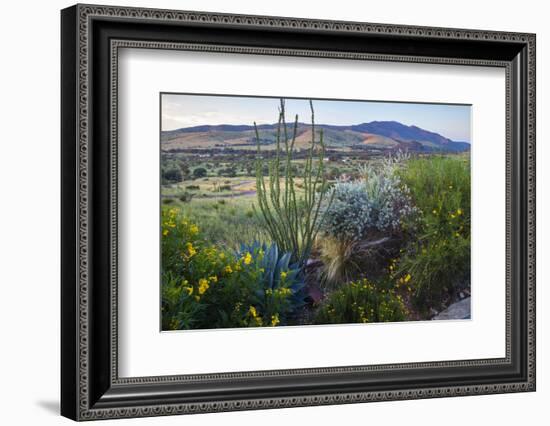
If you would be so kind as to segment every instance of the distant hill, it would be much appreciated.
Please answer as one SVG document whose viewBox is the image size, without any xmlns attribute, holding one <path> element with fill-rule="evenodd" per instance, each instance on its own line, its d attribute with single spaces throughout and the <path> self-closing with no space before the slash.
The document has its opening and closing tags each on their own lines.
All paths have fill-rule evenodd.
<svg viewBox="0 0 550 426">
<path fill-rule="evenodd" d="M 331 149 L 354 148 L 385 150 L 401 149 L 406 151 L 427 152 L 461 152 L 470 150 L 470 144 L 466 142 L 454 141 L 437 133 L 414 126 L 408 126 L 396 121 L 374 121 L 355 125 L 344 126 L 320 124 L 315 125 L 316 131 L 322 129 L 326 146 Z M 256 138 L 253 125 L 235 125 L 221 124 L 219 125 L 201 125 L 162 132 L 161 137 L 162 148 L 166 150 L 228 148 L 251 147 L 256 145 Z M 275 147 L 277 128 L 277 123 L 258 125 L 260 143 L 268 149 Z M 307 123 L 298 123 L 295 148 L 304 148 L 308 146 L 311 140 L 311 125 Z M 290 123 L 288 127 L 291 132 L 294 123 Z"/>
</svg>

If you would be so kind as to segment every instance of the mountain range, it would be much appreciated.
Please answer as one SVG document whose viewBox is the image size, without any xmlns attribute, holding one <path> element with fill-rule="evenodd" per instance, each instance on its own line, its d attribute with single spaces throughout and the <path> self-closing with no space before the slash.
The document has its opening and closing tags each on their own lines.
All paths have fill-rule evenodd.
<svg viewBox="0 0 550 426">
<path fill-rule="evenodd" d="M 353 125 L 337 125 L 315 124 L 316 134 L 322 128 L 326 147 L 330 149 L 350 148 L 355 149 L 392 150 L 401 149 L 406 151 L 427 152 L 459 152 L 468 151 L 471 145 L 467 142 L 454 141 L 440 134 L 423 129 L 414 125 L 408 126 L 396 121 L 374 121 Z M 222 124 L 218 125 L 202 125 L 161 132 L 161 142 L 163 150 L 202 149 L 222 148 L 249 149 L 257 145 L 254 126 L 248 125 L 235 125 Z M 261 143 L 266 149 L 275 148 L 278 123 L 257 125 Z M 295 147 L 299 149 L 307 147 L 311 140 L 311 125 L 307 123 L 298 123 Z M 288 125 L 289 133 L 293 132 L 293 123 Z"/>
</svg>

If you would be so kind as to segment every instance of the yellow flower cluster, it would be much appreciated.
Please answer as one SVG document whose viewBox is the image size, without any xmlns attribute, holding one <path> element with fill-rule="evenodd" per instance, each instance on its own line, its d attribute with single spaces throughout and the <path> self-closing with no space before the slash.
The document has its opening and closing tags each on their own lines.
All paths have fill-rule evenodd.
<svg viewBox="0 0 550 426">
<path fill-rule="evenodd" d="M 390 259 L 388 269 L 390 276 L 393 276 L 396 271 L 398 260 L 399 259 Z"/>
<path fill-rule="evenodd" d="M 194 224 L 190 226 L 189 231 L 191 235 L 195 235 L 199 233 L 199 229 L 197 225 Z"/>
<path fill-rule="evenodd" d="M 449 213 L 449 216 L 452 220 L 453 219 L 459 216 L 463 215 L 463 210 L 460 208 L 459 208 L 454 212 Z"/>
<path fill-rule="evenodd" d="M 281 296 L 287 296 L 291 294 L 292 292 L 289 288 L 283 287 L 285 288 L 280 288 L 275 290 L 275 294 Z"/>
<path fill-rule="evenodd" d="M 406 274 L 405 276 L 400 278 L 399 282 L 402 283 L 408 283 L 410 281 L 411 277 L 411 275 L 410 274 Z"/>
<path fill-rule="evenodd" d="M 256 309 L 254 306 L 250 306 L 249 309 L 248 313 L 249 315 L 255 323 L 256 325 L 261 326 L 262 324 L 262 319 L 260 315 L 258 314 Z"/>
<path fill-rule="evenodd" d="M 192 256 L 196 255 L 197 251 L 196 249 L 191 242 L 187 242 L 186 246 L 188 255 L 189 258 L 194 257 Z"/>
<path fill-rule="evenodd" d="M 252 257 L 250 253 L 248 252 L 246 252 L 242 259 L 245 265 L 250 265 L 250 264 L 252 261 Z"/>
<path fill-rule="evenodd" d="M 199 284 L 198 291 L 200 295 L 204 294 L 208 289 L 209 287 L 209 283 L 207 279 L 202 278 L 200 279 L 199 280 Z"/>
</svg>

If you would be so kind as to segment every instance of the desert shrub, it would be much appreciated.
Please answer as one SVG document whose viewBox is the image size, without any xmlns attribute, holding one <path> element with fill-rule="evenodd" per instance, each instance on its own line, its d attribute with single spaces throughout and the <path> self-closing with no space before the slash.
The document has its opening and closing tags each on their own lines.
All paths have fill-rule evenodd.
<svg viewBox="0 0 550 426">
<path fill-rule="evenodd" d="M 392 288 L 389 284 L 377 284 L 365 279 L 345 284 L 337 290 L 329 294 L 318 310 L 314 320 L 316 324 L 366 323 L 404 321 L 407 315 L 407 310 L 400 296 Z"/>
<path fill-rule="evenodd" d="M 461 157 L 430 157 L 430 158 L 410 160 L 407 165 L 400 173 L 403 180 L 411 190 L 411 194 L 416 205 L 422 212 L 417 238 L 410 242 L 400 259 L 397 269 L 398 275 L 410 274 L 415 304 L 424 310 L 441 304 L 443 300 L 462 286 L 468 284 L 470 279 L 470 174 L 469 161 Z"/>
<path fill-rule="evenodd" d="M 175 201 L 171 198 L 163 198 L 162 201 L 162 203 L 166 205 L 169 204 L 173 203 Z"/>
<path fill-rule="evenodd" d="M 332 189 L 332 203 L 326 208 L 322 228 L 325 234 L 337 238 L 350 241 L 366 239 L 370 236 L 382 233 L 396 233 L 402 231 L 404 227 L 413 223 L 411 220 L 417 212 L 411 200 L 408 187 L 401 182 L 401 178 L 396 172 L 395 163 L 388 163 L 379 170 L 372 168 L 366 168 L 362 170 L 363 177 L 354 181 L 346 182 L 337 182 Z"/>
<path fill-rule="evenodd" d="M 299 280 L 297 270 L 288 263 L 289 253 L 280 254 L 275 245 L 269 247 L 258 245 L 245 248 L 238 252 L 223 250 L 205 241 L 197 225 L 182 216 L 176 208 L 162 210 L 162 329 L 214 328 L 258 326 L 273 326 L 285 324 L 298 305 L 298 294 L 303 286 Z"/>
<path fill-rule="evenodd" d="M 219 191 L 231 191 L 231 186 L 229 185 L 223 184 L 225 185 L 220 185 L 219 187 Z"/>
<path fill-rule="evenodd" d="M 199 178 L 206 177 L 207 175 L 207 170 L 203 167 L 198 167 L 193 170 L 193 178 Z"/>
<path fill-rule="evenodd" d="M 334 186 L 333 191 L 332 203 L 326 209 L 322 225 L 322 229 L 324 233 L 335 238 L 345 240 L 352 240 L 362 238 L 368 229 L 371 208 L 365 187 L 362 181 L 354 182 L 339 182 Z"/>
<path fill-rule="evenodd" d="M 366 190 L 371 208 L 370 211 L 370 221 L 373 227 L 379 231 L 388 232 L 394 232 L 401 231 L 404 226 L 409 223 L 411 218 L 415 218 L 417 211 L 412 202 L 410 195 L 410 190 L 408 186 L 402 182 L 398 172 L 407 158 L 400 155 L 385 159 L 380 169 L 376 169 L 367 167 L 362 170 Z"/>
<path fill-rule="evenodd" d="M 216 282 L 208 287 L 202 296 L 201 302 L 206 305 L 204 326 L 208 328 L 270 326 L 285 325 L 292 318 L 295 311 L 300 305 L 300 296 L 303 285 L 299 278 L 298 269 L 288 264 L 290 257 L 289 253 L 280 254 L 276 245 L 268 246 L 256 244 L 252 246 L 244 246 L 234 256 L 231 262 L 227 264 Z"/>
<path fill-rule="evenodd" d="M 193 194 L 186 191 L 179 194 L 178 199 L 182 202 L 186 203 L 191 201 L 194 195 L 195 194 Z"/>
<path fill-rule="evenodd" d="M 188 185 L 187 184 L 186 189 L 190 191 L 196 190 L 200 190 L 200 186 L 198 185 Z"/>
</svg>

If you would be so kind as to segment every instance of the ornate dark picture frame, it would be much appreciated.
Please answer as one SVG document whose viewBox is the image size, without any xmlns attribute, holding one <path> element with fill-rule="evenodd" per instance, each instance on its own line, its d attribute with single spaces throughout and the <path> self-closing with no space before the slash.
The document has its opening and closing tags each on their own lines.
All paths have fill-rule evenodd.
<svg viewBox="0 0 550 426">
<path fill-rule="evenodd" d="M 62 87 L 62 219 L 62 278 L 61 301 L 62 339 L 61 414 L 75 420 L 84 420 L 285 407 L 527 391 L 535 391 L 535 35 L 516 33 L 253 16 L 83 5 L 77 5 L 61 11 Z M 123 378 L 118 377 L 117 356 L 117 52 L 120 47 L 171 49 L 372 60 L 503 67 L 506 71 L 507 148 L 506 169 L 506 354 L 505 358 L 404 364 L 375 365 L 194 375 Z"/>
</svg>

